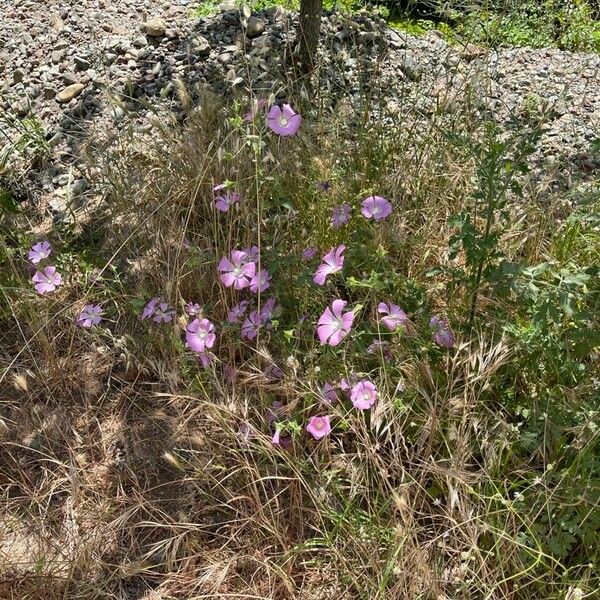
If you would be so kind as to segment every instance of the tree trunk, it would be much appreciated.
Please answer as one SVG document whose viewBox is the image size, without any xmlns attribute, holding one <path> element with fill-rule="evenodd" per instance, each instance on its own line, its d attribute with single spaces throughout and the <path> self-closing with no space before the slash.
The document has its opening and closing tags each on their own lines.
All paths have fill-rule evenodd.
<svg viewBox="0 0 600 600">
<path fill-rule="evenodd" d="M 299 25 L 297 32 L 297 39 L 299 43 L 299 53 L 298 58 L 300 65 L 300 71 L 305 74 L 311 72 L 316 65 L 316 54 L 320 33 L 322 9 L 322 0 L 301 0 Z"/>
</svg>

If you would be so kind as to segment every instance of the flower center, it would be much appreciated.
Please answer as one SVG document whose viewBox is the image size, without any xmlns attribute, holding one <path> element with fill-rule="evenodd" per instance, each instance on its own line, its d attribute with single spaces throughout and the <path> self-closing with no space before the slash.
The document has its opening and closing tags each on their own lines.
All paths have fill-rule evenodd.
<svg viewBox="0 0 600 600">
<path fill-rule="evenodd" d="M 281 125 L 283 126 L 287 126 L 288 124 L 288 119 L 284 117 L 281 117 L 280 122 Z"/>
<path fill-rule="evenodd" d="M 315 421 L 315 427 L 317 430 L 321 430 L 324 428 L 324 424 L 323 422 L 319 420 L 320 421 Z"/>
<path fill-rule="evenodd" d="M 363 400 L 368 401 L 370 401 L 370 393 L 367 392 L 363 394 Z"/>
<path fill-rule="evenodd" d="M 235 267 L 233 271 L 234 275 L 239 276 L 241 273 L 241 267 L 237 266 L 239 267 Z"/>
<path fill-rule="evenodd" d="M 372 211 L 374 215 L 375 214 L 378 214 L 380 210 L 380 207 L 376 206 L 374 206 Z"/>
<path fill-rule="evenodd" d="M 202 340 L 206 339 L 207 335 L 207 332 L 205 331 L 199 331 L 197 335 L 198 335 L 199 339 Z"/>
</svg>

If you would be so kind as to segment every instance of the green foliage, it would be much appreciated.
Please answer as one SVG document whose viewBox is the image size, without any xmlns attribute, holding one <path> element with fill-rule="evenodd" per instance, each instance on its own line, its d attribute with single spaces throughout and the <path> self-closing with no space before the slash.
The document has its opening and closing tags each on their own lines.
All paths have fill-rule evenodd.
<svg viewBox="0 0 600 600">
<path fill-rule="evenodd" d="M 491 4 L 483 8 L 468 12 L 457 22 L 456 33 L 470 40 L 492 46 L 528 46 L 536 48 L 557 46 L 562 49 L 574 51 L 600 51 L 600 23 L 594 20 L 590 5 L 584 0 L 521 0 L 517 2 L 506 2 Z"/>
</svg>

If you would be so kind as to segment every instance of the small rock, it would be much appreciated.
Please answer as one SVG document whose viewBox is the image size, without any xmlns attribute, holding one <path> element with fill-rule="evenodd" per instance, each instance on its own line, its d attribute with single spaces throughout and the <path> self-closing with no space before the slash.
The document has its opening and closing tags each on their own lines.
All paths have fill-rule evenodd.
<svg viewBox="0 0 600 600">
<path fill-rule="evenodd" d="M 86 59 L 84 57 L 75 55 L 73 58 L 74 62 L 77 69 L 83 71 L 87 71 L 91 66 L 90 62 Z"/>
<path fill-rule="evenodd" d="M 65 55 L 65 54 L 64 50 L 56 50 L 51 53 L 51 61 L 53 64 L 57 64 L 61 62 Z"/>
<path fill-rule="evenodd" d="M 25 74 L 23 70 L 21 69 L 16 69 L 13 73 L 13 83 L 17 84 L 22 82 L 24 78 Z"/>
<path fill-rule="evenodd" d="M 84 84 L 79 83 L 75 83 L 68 86 L 58 93 L 57 100 L 61 103 L 66 103 L 79 95 L 83 90 L 85 88 Z"/>
<path fill-rule="evenodd" d="M 207 56 L 210 54 L 211 48 L 210 44 L 206 38 L 198 34 L 193 40 L 192 45 L 194 52 L 197 56 Z"/>
<path fill-rule="evenodd" d="M 143 36 L 136 37 L 133 41 L 133 46 L 140 48 L 142 48 L 146 46 L 148 42 L 147 41 L 146 37 L 142 35 Z"/>
<path fill-rule="evenodd" d="M 265 28 L 265 24 L 263 20 L 257 17 L 251 16 L 248 20 L 246 32 L 248 37 L 252 38 L 260 36 L 264 32 Z"/>
<path fill-rule="evenodd" d="M 164 36 L 167 28 L 166 23 L 162 18 L 157 17 L 149 18 L 146 22 L 142 24 L 142 31 L 143 31 L 150 36 L 155 37 L 159 37 Z"/>
</svg>

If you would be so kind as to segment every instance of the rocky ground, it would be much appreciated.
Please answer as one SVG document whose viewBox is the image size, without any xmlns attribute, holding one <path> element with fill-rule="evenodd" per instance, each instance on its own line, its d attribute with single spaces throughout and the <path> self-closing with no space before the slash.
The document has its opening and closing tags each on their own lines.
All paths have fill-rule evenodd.
<svg viewBox="0 0 600 600">
<path fill-rule="evenodd" d="M 201 20 L 192 15 L 198 3 L 191 0 L 0 0 L 0 117 L 0 133 L 8 165 L 3 178 L 20 179 L 24 195 L 45 201 L 57 214 L 64 211 L 67 196 L 84 194 L 93 187 L 94 172 L 86 168 L 84 150 L 95 138 L 125 129 L 151 136 L 157 119 L 167 110 L 182 120 L 207 87 L 223 94 L 284 94 L 279 67 L 293 49 L 295 15 L 277 7 L 254 16 L 224 4 L 216 15 Z M 469 44 L 452 48 L 434 30 L 421 39 L 388 29 L 380 18 L 365 13 L 349 17 L 338 14 L 324 16 L 319 99 L 332 107 L 342 98 L 356 107 L 376 97 L 384 115 L 398 115 L 397 124 L 454 112 L 466 103 L 506 125 L 542 117 L 546 128 L 535 159 L 537 168 L 553 167 L 561 185 L 595 177 L 599 166 L 590 153 L 590 142 L 600 135 L 600 56 L 555 50 L 507 49 L 492 53 Z M 47 147 L 42 169 L 33 156 Z M 189 92 L 190 105 L 186 105 L 178 91 L 184 88 Z"/>
</svg>

